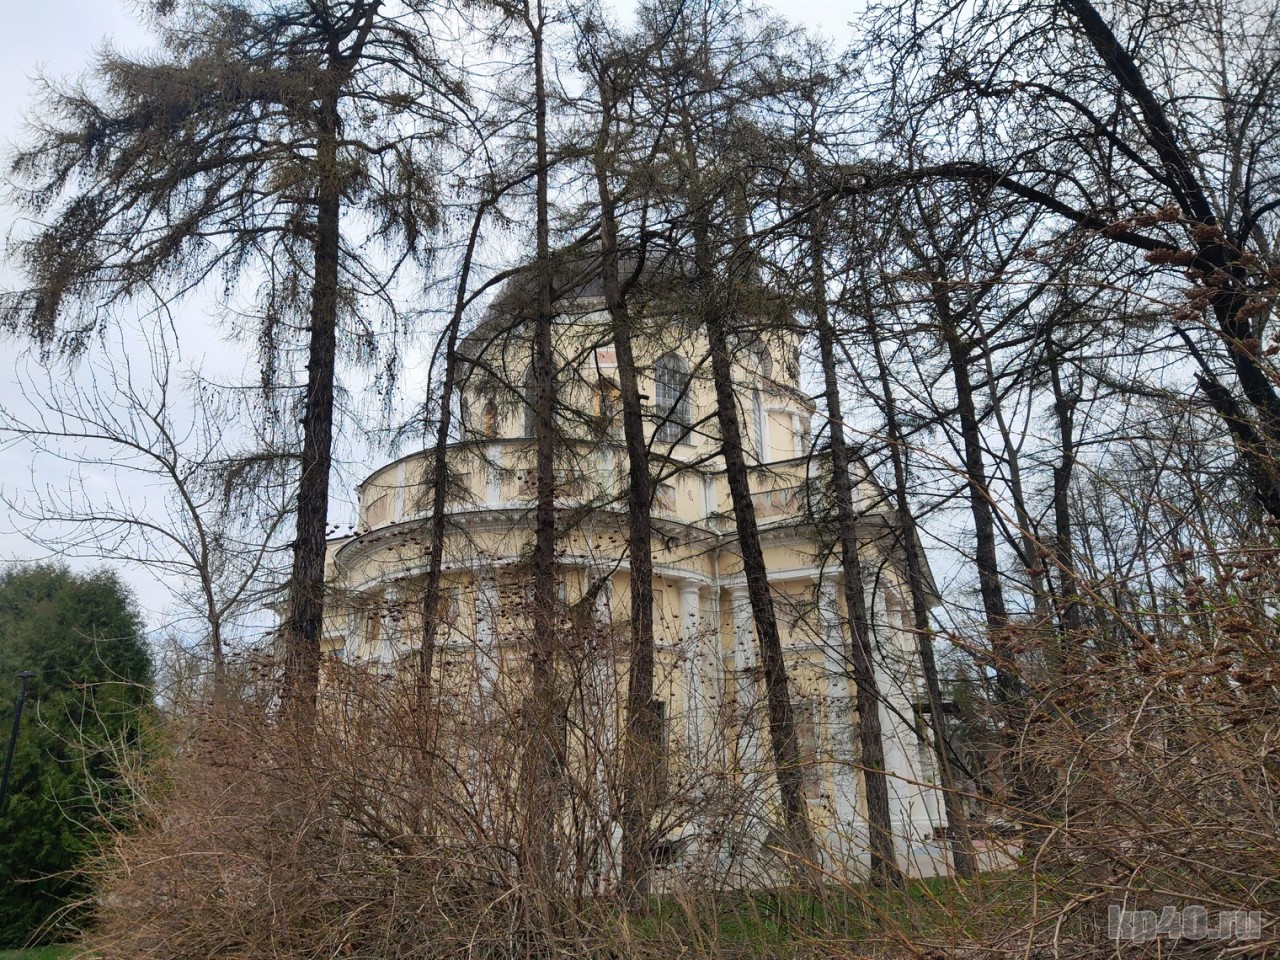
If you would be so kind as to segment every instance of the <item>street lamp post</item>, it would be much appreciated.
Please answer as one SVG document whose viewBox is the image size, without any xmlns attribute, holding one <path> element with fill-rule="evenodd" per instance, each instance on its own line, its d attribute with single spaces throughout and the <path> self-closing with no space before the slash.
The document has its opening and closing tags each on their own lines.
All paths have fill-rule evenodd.
<svg viewBox="0 0 1280 960">
<path fill-rule="evenodd" d="M 37 675 L 31 671 L 23 671 L 18 674 L 20 686 L 16 702 L 13 724 L 4 766 L 3 776 L 0 780 L 0 812 L 4 811 L 7 801 L 11 768 L 20 726 L 20 722 L 26 697 L 27 683 Z"/>
</svg>

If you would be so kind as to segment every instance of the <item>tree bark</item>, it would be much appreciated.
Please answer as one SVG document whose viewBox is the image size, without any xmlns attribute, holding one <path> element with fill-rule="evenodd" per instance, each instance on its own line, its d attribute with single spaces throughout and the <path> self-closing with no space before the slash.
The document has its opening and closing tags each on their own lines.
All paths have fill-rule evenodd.
<svg viewBox="0 0 1280 960">
<path fill-rule="evenodd" d="M 1195 256 L 1192 265 L 1212 286 L 1209 302 L 1244 397 L 1257 413 L 1257 422 L 1245 416 L 1232 395 L 1220 383 L 1200 378 L 1201 390 L 1237 440 L 1261 504 L 1273 517 L 1280 518 L 1280 471 L 1277 467 L 1277 446 L 1280 442 L 1280 397 L 1273 374 L 1259 359 L 1260 346 L 1245 308 L 1257 294 L 1248 290 L 1249 279 L 1235 242 L 1229 242 L 1194 164 L 1159 98 L 1149 86 L 1136 59 L 1122 43 L 1100 11 L 1088 0 L 1060 0 L 1061 5 L 1102 61 L 1103 65 L 1142 114 L 1144 139 L 1155 152 L 1164 174 L 1157 183 L 1168 190 L 1186 218 L 1191 221 Z"/>
<path fill-rule="evenodd" d="M 532 331 L 536 498 L 534 542 L 532 556 L 532 649 L 530 653 L 532 687 L 526 713 L 530 725 L 525 788 L 527 831 L 522 851 L 529 880 L 547 891 L 555 875 L 554 823 L 558 753 L 555 735 L 555 661 L 557 606 L 555 553 L 556 527 L 554 457 L 556 448 L 554 417 L 553 273 L 550 245 L 548 139 L 544 36 L 545 19 L 541 0 L 535 0 L 526 12 L 533 47 L 535 136 L 536 272 L 536 306 Z"/>
<path fill-rule="evenodd" d="M 1017 528 L 1016 538 L 1010 537 L 1027 572 L 1037 621 L 1047 620 L 1050 615 L 1048 588 L 1040 559 L 1041 550 L 1035 532 L 1035 526 L 1024 492 L 1019 449 L 1014 441 L 1012 432 L 1005 417 L 997 382 L 996 373 L 991 357 L 990 340 L 982 330 L 982 347 L 990 412 L 996 423 L 1004 449 L 1004 458 L 1007 464 L 1009 492 L 1014 506 Z"/>
<path fill-rule="evenodd" d="M 1053 555 L 1059 578 L 1060 609 L 1059 618 L 1069 645 L 1074 643 L 1071 635 L 1082 625 L 1083 613 L 1080 603 L 1078 575 L 1074 555 L 1070 498 L 1070 485 L 1076 458 L 1074 428 L 1074 413 L 1080 397 L 1067 392 L 1062 381 L 1062 351 L 1050 332 L 1048 344 L 1048 360 L 1055 416 L 1059 437 L 1060 460 L 1053 468 L 1053 505 L 1055 529 Z"/>
<path fill-rule="evenodd" d="M 341 178 L 338 166 L 338 81 L 332 69 L 328 72 L 332 88 L 322 93 L 316 154 L 317 182 L 315 202 L 314 269 L 310 316 L 306 391 L 302 421 L 303 435 L 298 486 L 296 535 L 283 635 L 285 651 L 282 697 L 286 717 L 304 732 L 314 724 L 319 675 L 320 645 L 323 626 L 327 517 L 332 443 L 339 277 Z"/>
<path fill-rule="evenodd" d="M 452 419 L 452 406 L 457 376 L 457 346 L 475 248 L 489 201 L 481 201 L 474 217 L 455 292 L 454 309 L 446 335 L 444 373 L 440 402 L 440 415 L 434 440 L 431 487 L 432 495 L 427 564 L 422 601 L 423 639 L 419 654 L 417 686 L 418 705 L 424 734 L 430 727 L 431 683 L 438 632 L 443 556 L 448 524 L 447 519 L 449 471 L 447 460 Z"/>
<path fill-rule="evenodd" d="M 704 193 L 692 116 L 684 103 L 679 116 L 686 164 L 687 209 L 691 215 L 694 259 L 693 291 L 708 343 L 716 402 L 716 413 L 727 482 L 764 677 L 770 736 L 787 838 L 798 872 L 807 876 L 816 860 L 814 840 L 805 800 L 797 730 L 788 677 L 752 497 L 739 420 L 729 344 L 727 303 L 738 299 L 741 282 L 736 263 L 729 263 L 724 283 L 717 283 L 708 198 Z"/>
<path fill-rule="evenodd" d="M 980 591 L 994 663 L 998 714 L 1003 726 L 1002 736 L 1009 761 L 1008 797 L 1012 804 L 1011 813 L 1016 817 L 1025 816 L 1032 791 L 1030 764 L 1018 748 L 1028 718 L 1017 654 L 1008 641 L 1009 618 L 1000 580 L 993 509 L 985 468 L 981 437 L 969 368 L 970 348 L 964 339 L 947 300 L 946 283 L 937 281 L 933 291 L 942 337 L 947 347 L 956 391 L 971 512 L 975 529 L 975 555 Z"/>
<path fill-rule="evenodd" d="M 303 438 L 299 469 L 297 522 L 292 567 L 282 633 L 285 648 L 281 695 L 284 717 L 301 731 L 310 731 L 314 724 L 319 677 L 320 646 L 323 629 L 328 495 L 331 470 L 338 311 L 340 288 L 341 218 L 343 183 L 338 154 L 341 132 L 340 97 L 364 51 L 381 6 L 381 0 L 354 5 L 347 20 L 327 23 L 330 62 L 322 75 L 322 88 L 317 93 L 313 253 L 314 261 L 311 297 L 307 375 L 302 423 Z M 347 52 L 339 51 L 342 40 L 351 38 Z"/>
<path fill-rule="evenodd" d="M 651 497 L 651 481 L 641 399 L 632 342 L 632 320 L 621 285 L 619 255 L 615 225 L 615 205 L 604 154 L 616 99 L 610 83 L 607 64 L 600 67 L 602 119 L 595 155 L 595 172 L 600 210 L 601 276 L 616 356 L 628 468 L 627 504 L 631 618 L 623 771 L 622 843 L 621 860 L 623 885 L 633 903 L 646 895 L 652 862 L 650 824 L 656 794 L 655 763 L 661 750 L 653 709 L 655 655 Z"/>
<path fill-rule="evenodd" d="M 795 855 L 812 861 L 813 839 L 803 792 L 803 775 L 789 682 L 751 495 L 736 406 L 737 400 L 732 379 L 732 365 L 724 321 L 715 309 L 707 309 L 705 319 L 717 405 L 717 417 L 728 485 L 735 516 L 735 526 L 757 637 L 765 683 L 770 735 L 780 796 L 789 837 Z"/>
<path fill-rule="evenodd" d="M 1016 658 L 1001 636 L 1010 624 L 1000 579 L 994 518 L 986 475 L 979 421 L 976 410 L 969 368 L 969 348 L 965 343 L 948 306 L 946 284 L 936 283 L 933 291 L 942 337 L 947 347 L 957 398 L 957 410 L 960 421 L 966 482 L 975 530 L 975 557 L 979 581 L 979 589 L 995 660 L 997 696 L 1001 703 L 1013 702 L 1020 692 Z"/>
</svg>

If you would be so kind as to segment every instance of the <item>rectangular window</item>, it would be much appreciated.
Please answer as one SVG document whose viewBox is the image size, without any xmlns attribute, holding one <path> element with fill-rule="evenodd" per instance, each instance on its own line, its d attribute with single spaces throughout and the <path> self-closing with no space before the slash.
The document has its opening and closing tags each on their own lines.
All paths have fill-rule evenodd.
<svg viewBox="0 0 1280 960">
<path fill-rule="evenodd" d="M 674 485 L 669 483 L 660 483 L 655 491 L 654 506 L 655 511 L 671 514 L 676 512 L 676 489 Z"/>
<path fill-rule="evenodd" d="M 688 367 L 681 358 L 673 354 L 666 354 L 658 360 L 654 367 L 655 389 L 655 412 L 661 421 L 654 438 L 661 443 L 688 442 L 688 435 L 691 422 L 691 410 L 689 394 L 690 382 Z"/>
<path fill-rule="evenodd" d="M 440 629 L 448 629 L 456 624 L 460 611 L 459 589 L 455 587 L 448 587 L 441 590 L 437 602 L 436 615 Z"/>
<path fill-rule="evenodd" d="M 597 382 L 594 394 L 594 412 L 598 431 L 603 434 L 613 433 L 618 420 L 618 412 L 620 404 L 620 391 L 617 385 L 609 378 L 601 377 Z"/>
<path fill-rule="evenodd" d="M 557 497 L 576 497 L 581 496 L 583 487 L 583 474 L 580 470 L 556 469 L 553 476 L 553 483 Z M 535 477 L 534 488 L 536 493 L 536 475 Z"/>
</svg>

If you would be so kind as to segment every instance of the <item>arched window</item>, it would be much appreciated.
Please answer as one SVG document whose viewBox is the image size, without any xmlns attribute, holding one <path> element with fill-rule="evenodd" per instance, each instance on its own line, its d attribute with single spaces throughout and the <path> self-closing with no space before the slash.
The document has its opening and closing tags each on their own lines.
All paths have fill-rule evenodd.
<svg viewBox="0 0 1280 960">
<path fill-rule="evenodd" d="M 757 344 L 754 350 L 757 368 L 761 379 L 766 382 L 771 381 L 773 376 L 773 364 L 772 355 L 766 343 L 762 342 Z"/>
<path fill-rule="evenodd" d="M 496 404 L 491 399 L 486 401 L 482 409 L 481 426 L 481 435 L 487 439 L 497 438 L 499 414 Z"/>
<path fill-rule="evenodd" d="M 658 359 L 654 367 L 655 389 L 655 411 L 659 419 L 659 425 L 655 437 L 659 442 L 679 442 L 685 439 L 691 423 L 691 406 L 688 394 L 689 384 L 689 370 L 684 360 L 671 352 Z"/>
<path fill-rule="evenodd" d="M 605 376 L 599 376 L 594 390 L 593 405 L 598 429 L 604 434 L 612 431 L 617 420 L 620 391 L 615 381 Z"/>
<path fill-rule="evenodd" d="M 755 448 L 760 463 L 764 463 L 769 459 L 767 444 L 767 433 L 768 419 L 761 392 L 755 389 L 752 393 L 752 408 L 753 412 Z"/>
</svg>

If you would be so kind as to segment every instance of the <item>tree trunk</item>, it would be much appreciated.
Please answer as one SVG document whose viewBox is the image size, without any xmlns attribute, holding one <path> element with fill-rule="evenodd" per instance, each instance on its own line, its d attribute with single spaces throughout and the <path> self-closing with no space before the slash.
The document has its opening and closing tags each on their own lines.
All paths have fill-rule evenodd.
<svg viewBox="0 0 1280 960">
<path fill-rule="evenodd" d="M 1074 416 L 1079 397 L 1064 390 L 1061 373 L 1062 353 L 1050 333 L 1048 348 L 1048 358 L 1055 413 L 1059 436 L 1060 460 L 1053 468 L 1053 500 L 1055 531 L 1053 543 L 1053 555 L 1060 582 L 1060 621 L 1069 645 L 1075 642 L 1071 635 L 1082 625 L 1082 611 L 1079 600 L 1079 586 L 1072 541 L 1072 526 L 1069 493 L 1075 462 Z"/>
<path fill-rule="evenodd" d="M 452 418 L 452 406 L 457 376 L 457 346 L 475 248 L 489 201 L 485 199 L 478 207 L 474 218 L 455 293 L 454 309 L 446 335 L 444 374 L 440 402 L 440 413 L 433 450 L 431 490 L 432 496 L 427 564 L 422 601 L 423 638 L 420 650 L 417 685 L 418 704 L 424 735 L 430 728 L 431 682 L 438 631 L 444 545 L 446 540 L 449 472 L 447 459 Z"/>
<path fill-rule="evenodd" d="M 541 0 L 534 1 L 528 22 L 533 46 L 536 176 L 536 307 L 533 326 L 533 389 L 536 499 L 534 543 L 532 557 L 532 649 L 530 653 L 532 688 L 525 715 L 530 725 L 525 790 L 527 833 L 522 851 L 529 881 L 546 891 L 554 877 L 556 854 L 554 844 L 557 750 L 555 731 L 555 660 L 557 600 L 555 555 L 556 523 L 554 459 L 555 451 L 554 401 L 553 284 L 550 238 L 547 100 L 544 57 L 544 15 Z"/>
<path fill-rule="evenodd" d="M 191 515 L 200 538 L 199 568 L 206 620 L 209 626 L 209 636 L 213 675 L 212 703 L 219 708 L 225 701 L 227 681 L 222 630 L 223 618 L 214 590 L 211 562 L 211 552 L 203 521 L 196 511 L 192 508 Z M 177 480 L 179 476 L 176 471 L 171 474 Z M 194 506 L 191 500 L 186 500 L 190 506 Z"/>
<path fill-rule="evenodd" d="M 225 701 L 226 693 L 226 671 L 220 622 L 212 622 L 210 635 L 213 666 L 213 683 L 212 700 L 215 705 L 220 705 Z"/>
<path fill-rule="evenodd" d="M 1246 307 L 1258 295 L 1248 289 L 1250 281 L 1235 243 L 1229 242 L 1217 219 L 1213 205 L 1192 161 L 1165 109 L 1145 79 L 1137 61 L 1116 36 L 1110 24 L 1089 0 L 1063 0 L 1063 7 L 1121 89 L 1137 107 L 1143 121 L 1142 136 L 1157 155 L 1164 175 L 1158 182 L 1168 190 L 1190 225 L 1195 251 L 1193 266 L 1212 284 L 1209 300 L 1221 337 L 1244 396 L 1257 414 L 1256 422 L 1240 409 L 1234 397 L 1212 376 L 1197 378 L 1203 393 L 1237 441 L 1262 506 L 1274 517 L 1280 518 L 1280 470 L 1277 466 L 1277 446 L 1280 442 L 1280 397 L 1272 372 L 1260 359 L 1260 346 Z"/>
<path fill-rule="evenodd" d="M 994 661 L 998 715 L 1003 725 L 1004 746 L 1009 758 L 1008 795 L 1014 817 L 1025 817 L 1031 792 L 1030 763 L 1018 748 L 1028 719 L 1017 655 L 1007 637 L 1009 619 L 999 575 L 993 508 L 986 476 L 979 422 L 975 406 L 969 368 L 970 348 L 964 340 L 948 304 L 946 285 L 938 282 L 933 289 L 943 338 L 947 346 L 956 391 L 971 511 L 975 529 L 975 556 L 979 579 L 979 588 L 989 633 L 988 637 Z"/>
<path fill-rule="evenodd" d="M 651 534 L 651 482 L 641 399 L 632 344 L 632 322 L 622 289 L 615 223 L 615 207 L 603 154 L 615 101 L 605 65 L 601 67 L 600 92 L 603 115 L 595 158 L 595 172 L 599 197 L 602 283 L 616 355 L 629 476 L 627 495 L 631 620 L 623 771 L 622 842 L 621 860 L 623 885 L 633 903 L 647 894 L 652 857 L 649 830 L 656 792 L 655 765 L 662 745 L 657 742 L 659 731 L 653 712 L 655 646 L 653 616 L 653 564 Z"/>
<path fill-rule="evenodd" d="M 896 861 L 880 709 L 881 697 L 876 680 L 859 553 L 849 456 L 843 430 L 843 419 L 834 352 L 834 337 L 827 306 L 823 243 L 816 217 L 811 232 L 812 295 L 824 378 L 825 399 L 828 415 L 833 489 L 841 551 L 845 599 L 850 641 L 849 655 L 857 696 L 858 729 L 870 842 L 871 879 L 879 887 L 901 887 L 904 879 Z"/>
<path fill-rule="evenodd" d="M 746 584 L 756 630 L 765 684 L 770 734 L 780 795 L 793 853 L 799 857 L 812 859 L 813 842 L 803 790 L 803 775 L 789 682 L 752 499 L 737 412 L 737 399 L 732 380 L 732 365 L 724 322 L 716 309 L 707 309 L 705 323 L 710 348 L 722 450 Z"/>
<path fill-rule="evenodd" d="M 1005 416 L 996 380 L 996 375 L 987 336 L 983 331 L 983 359 L 987 383 L 987 390 L 992 416 L 996 422 L 1004 449 L 1004 457 L 1008 467 L 1009 492 L 1013 502 L 1018 529 L 1015 537 L 1010 537 L 1027 572 L 1037 622 L 1045 621 L 1050 617 L 1049 597 L 1033 520 L 1024 495 L 1020 454 Z"/>
<path fill-rule="evenodd" d="M 305 732 L 314 724 L 319 674 L 321 632 L 323 628 L 327 514 L 331 461 L 339 279 L 341 176 L 338 167 L 338 96 L 336 87 L 326 92 L 321 103 L 316 155 L 317 176 L 313 282 L 311 302 L 305 406 L 302 419 L 303 435 L 298 486 L 296 535 L 283 635 L 285 660 L 282 693 L 285 716 Z"/>
<path fill-rule="evenodd" d="M 1002 704 L 1017 698 L 1020 689 L 1016 658 L 1002 637 L 1009 622 L 999 571 L 994 516 L 986 477 L 979 421 L 977 415 L 969 369 L 969 348 L 964 342 L 946 301 L 947 293 L 945 284 L 935 285 L 934 296 L 943 339 L 947 347 L 957 396 L 957 409 L 960 421 L 966 479 L 975 531 L 975 554 L 980 593 L 995 660 L 997 696 Z"/>
<path fill-rule="evenodd" d="M 691 213 L 694 256 L 693 291 L 708 342 L 716 401 L 716 414 L 738 542 L 764 677 L 771 744 L 788 842 L 799 873 L 808 875 L 816 852 L 804 794 L 797 730 L 787 671 L 758 530 L 738 416 L 737 397 L 733 381 L 726 300 L 737 300 L 736 263 L 729 263 L 724 285 L 716 282 L 708 198 L 703 192 L 693 121 L 686 104 L 680 115 L 687 175 L 687 210 Z M 746 250 L 740 243 L 736 247 L 738 260 Z"/>
</svg>

